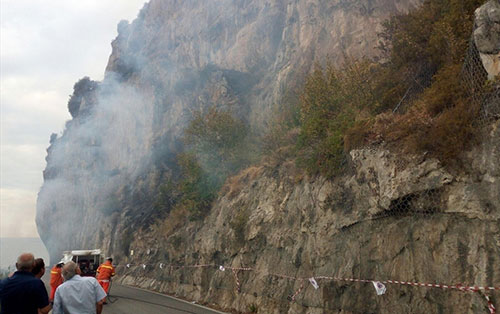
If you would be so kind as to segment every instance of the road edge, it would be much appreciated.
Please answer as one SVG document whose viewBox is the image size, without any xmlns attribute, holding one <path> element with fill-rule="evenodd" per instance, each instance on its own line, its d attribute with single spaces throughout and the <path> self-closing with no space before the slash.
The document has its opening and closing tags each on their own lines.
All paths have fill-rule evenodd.
<svg viewBox="0 0 500 314">
<path fill-rule="evenodd" d="M 231 314 L 227 312 L 222 312 L 197 303 L 193 303 L 185 300 L 174 297 L 170 295 L 142 288 L 133 286 L 120 284 L 122 286 L 135 289 L 140 290 L 147 292 L 152 293 L 166 297 L 185 303 L 185 304 L 194 305 L 200 308 L 209 310 L 216 313 L 223 314 Z M 113 294 L 109 296 L 113 297 Z"/>
</svg>

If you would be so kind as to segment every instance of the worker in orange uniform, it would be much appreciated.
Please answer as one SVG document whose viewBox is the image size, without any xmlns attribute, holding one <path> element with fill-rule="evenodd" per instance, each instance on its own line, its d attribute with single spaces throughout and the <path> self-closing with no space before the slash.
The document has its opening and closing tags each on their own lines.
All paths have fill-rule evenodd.
<svg viewBox="0 0 500 314">
<path fill-rule="evenodd" d="M 50 276 L 50 281 L 51 291 L 49 299 L 52 302 L 54 300 L 55 292 L 58 286 L 62 284 L 63 282 L 63 278 L 61 274 L 62 270 L 63 263 L 58 263 L 51 269 Z"/>
<path fill-rule="evenodd" d="M 99 283 L 107 294 L 109 289 L 110 281 L 111 277 L 115 275 L 115 269 L 112 264 L 113 259 L 110 257 L 108 258 L 107 258 L 106 262 L 100 265 L 97 270 L 97 279 Z"/>
</svg>

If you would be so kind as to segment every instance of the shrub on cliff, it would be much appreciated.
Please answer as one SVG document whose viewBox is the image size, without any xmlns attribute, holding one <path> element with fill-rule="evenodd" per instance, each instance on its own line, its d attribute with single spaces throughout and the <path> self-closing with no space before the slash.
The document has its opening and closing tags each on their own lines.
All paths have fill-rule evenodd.
<svg viewBox="0 0 500 314">
<path fill-rule="evenodd" d="M 250 164 L 253 158 L 253 153 L 252 146 L 247 137 L 249 130 L 246 124 L 242 121 L 232 116 L 230 112 L 218 110 L 214 107 L 210 107 L 206 112 L 198 111 L 194 113 L 193 118 L 184 132 L 184 141 L 187 151 L 197 158 L 198 163 L 209 177 L 212 185 L 219 187 L 223 184 L 227 176 L 235 173 Z"/>
<path fill-rule="evenodd" d="M 319 172 L 328 176 L 335 175 L 342 167 L 345 152 L 344 147 L 344 137 L 347 131 L 355 125 L 356 120 L 364 119 L 370 117 L 375 113 L 379 111 L 381 106 L 377 76 L 379 71 L 378 66 L 367 60 L 351 61 L 343 68 L 339 69 L 329 63 L 324 69 L 318 66 L 315 70 L 307 79 L 302 93 L 300 97 L 300 133 L 298 143 L 299 163 L 313 173 Z"/>
<path fill-rule="evenodd" d="M 217 110 L 214 106 L 205 112 L 195 112 L 192 119 L 184 133 L 185 151 L 177 155 L 174 175 L 160 186 L 155 202 L 155 208 L 171 212 L 171 217 L 180 217 L 179 213 L 188 213 L 189 219 L 194 220 L 202 218 L 210 209 L 211 205 L 222 185 L 228 176 L 234 174 L 241 169 L 249 165 L 253 157 L 251 146 L 247 140 L 248 127 L 241 120 L 234 118 L 229 112 Z"/>
<path fill-rule="evenodd" d="M 438 1 L 425 1 L 420 8 L 406 15 L 396 16 L 385 23 L 382 37 L 386 45 L 381 47 L 388 53 L 391 72 L 405 73 L 418 82 L 418 78 L 427 76 L 432 78 L 421 94 L 417 97 L 408 111 L 401 114 L 388 114 L 383 119 L 385 123 L 377 123 L 374 132 L 381 136 L 384 140 L 405 151 L 416 153 L 426 152 L 448 164 L 455 161 L 460 153 L 469 146 L 475 137 L 474 121 L 478 116 L 478 108 L 468 97 L 462 77 L 462 71 L 464 59 L 470 39 L 475 9 L 485 2 L 484 0 L 442 0 Z"/>
<path fill-rule="evenodd" d="M 434 78 L 432 86 L 425 90 L 416 103 L 404 114 L 387 114 L 376 121 L 373 131 L 383 139 L 391 146 L 410 153 L 420 153 L 425 152 L 447 164 L 454 163 L 460 153 L 466 149 L 476 138 L 476 128 L 474 124 L 479 115 L 479 108 L 477 103 L 471 101 L 467 95 L 460 77 L 461 66 L 457 64 L 443 67 Z"/>
<path fill-rule="evenodd" d="M 408 13 L 392 17 L 383 24 L 384 29 L 380 35 L 381 39 L 380 47 L 395 69 L 425 72 L 432 74 L 447 64 L 461 62 L 466 51 L 471 34 L 474 15 L 474 10 L 487 1 L 483 0 L 426 0 L 419 8 Z"/>
<path fill-rule="evenodd" d="M 468 98 L 461 80 L 461 69 L 471 34 L 474 10 L 485 0 L 440 0 L 424 2 L 421 7 L 407 14 L 393 17 L 385 23 L 380 47 L 385 54 L 385 62 L 376 64 L 365 60 L 348 62 L 343 68 L 336 68 L 329 64 L 324 68 L 318 67 L 307 79 L 300 97 L 300 134 L 298 144 L 298 161 L 311 172 L 331 176 L 341 171 L 345 154 L 350 150 L 374 141 L 384 140 L 403 150 L 415 153 L 427 152 L 445 162 L 453 161 L 462 150 L 468 147 L 474 138 L 473 124 L 479 109 L 469 105 Z M 403 111 L 399 107 L 404 99 L 406 104 Z"/>
<path fill-rule="evenodd" d="M 75 84 L 73 88 L 73 93 L 70 97 L 68 104 L 68 109 L 72 117 L 74 118 L 80 115 L 80 108 L 83 100 L 86 99 L 88 103 L 91 103 L 92 101 L 88 99 L 89 94 L 94 93 L 98 87 L 98 82 L 90 80 L 90 77 L 84 77 Z M 91 104 L 87 104 L 88 106 Z"/>
<path fill-rule="evenodd" d="M 165 210 L 170 213 L 178 214 L 179 212 L 188 213 L 187 218 L 194 220 L 201 218 L 209 211 L 212 202 L 216 197 L 219 186 L 215 184 L 211 181 L 212 178 L 207 174 L 199 164 L 195 156 L 188 153 L 182 153 L 177 155 L 177 175 L 171 178 L 161 185 L 154 204 L 157 210 Z"/>
<path fill-rule="evenodd" d="M 267 161 L 271 161 L 280 163 L 290 157 L 293 157 L 295 153 L 294 148 L 296 141 L 297 130 L 300 124 L 300 108 L 298 102 L 298 94 L 292 86 L 281 98 L 280 102 L 274 105 L 271 118 L 266 125 L 266 131 L 260 138 L 263 153 Z"/>
</svg>

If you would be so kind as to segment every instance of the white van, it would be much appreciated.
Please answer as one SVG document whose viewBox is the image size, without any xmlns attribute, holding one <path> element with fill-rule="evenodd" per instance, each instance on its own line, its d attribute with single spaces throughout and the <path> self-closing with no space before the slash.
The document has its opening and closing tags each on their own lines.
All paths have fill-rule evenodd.
<svg viewBox="0 0 500 314">
<path fill-rule="evenodd" d="M 80 250 L 64 251 L 63 254 L 62 263 L 66 263 L 70 261 L 73 261 L 78 264 L 82 272 L 82 276 L 96 276 L 96 271 L 99 266 L 104 260 L 104 258 L 100 249 L 93 249 L 91 250 Z"/>
</svg>

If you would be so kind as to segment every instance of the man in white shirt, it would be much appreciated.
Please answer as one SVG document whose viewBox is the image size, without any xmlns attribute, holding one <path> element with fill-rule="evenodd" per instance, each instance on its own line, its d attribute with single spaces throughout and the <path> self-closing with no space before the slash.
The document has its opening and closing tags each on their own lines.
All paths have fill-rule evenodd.
<svg viewBox="0 0 500 314">
<path fill-rule="evenodd" d="M 98 282 L 94 277 L 80 277 L 81 271 L 76 263 L 70 261 L 63 266 L 62 273 L 64 281 L 57 289 L 55 295 L 53 309 L 53 314 L 101 314 L 103 305 L 106 298 L 106 294 Z"/>
</svg>

